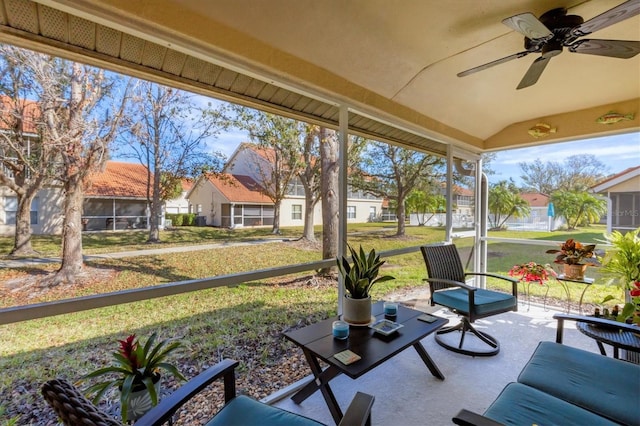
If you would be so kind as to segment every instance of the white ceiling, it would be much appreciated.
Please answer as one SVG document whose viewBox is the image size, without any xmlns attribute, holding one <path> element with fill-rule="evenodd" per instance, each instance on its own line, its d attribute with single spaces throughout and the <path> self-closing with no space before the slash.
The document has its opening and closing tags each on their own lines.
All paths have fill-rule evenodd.
<svg viewBox="0 0 640 426">
<path fill-rule="evenodd" d="M 444 143 L 452 143 L 478 151 L 492 150 L 640 130 L 640 55 L 627 60 L 572 53 L 567 50 L 552 60 L 536 85 L 520 90 L 515 87 L 538 54 L 532 54 L 462 78 L 455 76 L 459 72 L 523 50 L 523 36 L 500 23 L 503 19 L 519 13 L 530 12 L 537 16 L 552 8 L 563 7 L 587 20 L 619 4 L 621 0 L 376 0 L 101 0 L 48 0 L 39 2 L 69 12 L 256 78 L 335 104 L 344 103 L 359 112 Z M 640 15 L 583 38 L 640 40 Z M 634 113 L 635 119 L 611 125 L 596 124 L 595 119 L 612 109 L 623 114 Z M 534 138 L 526 131 L 540 121 L 557 128 L 557 132 L 541 139 Z M 8 4 L 27 0 L 3 0 Z"/>
</svg>

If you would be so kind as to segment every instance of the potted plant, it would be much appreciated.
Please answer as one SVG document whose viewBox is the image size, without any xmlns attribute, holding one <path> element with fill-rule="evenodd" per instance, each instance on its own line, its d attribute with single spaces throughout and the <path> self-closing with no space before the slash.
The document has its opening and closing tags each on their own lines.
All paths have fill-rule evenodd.
<svg viewBox="0 0 640 426">
<path fill-rule="evenodd" d="M 352 266 L 347 257 L 337 258 L 337 264 L 342 277 L 346 293 L 343 305 L 343 319 L 350 324 L 361 325 L 368 325 L 371 321 L 371 304 L 370 291 L 374 283 L 388 281 L 396 278 L 387 275 L 379 276 L 379 269 L 386 262 L 380 260 L 380 256 L 376 254 L 375 249 L 372 249 L 367 255 L 361 245 L 358 251 L 349 245 L 347 246 L 351 255 Z"/>
<path fill-rule="evenodd" d="M 160 378 L 160 370 L 164 370 L 180 380 L 187 380 L 176 367 L 166 361 L 168 355 L 180 347 L 181 343 L 175 340 L 167 339 L 156 343 L 157 333 L 154 332 L 144 344 L 132 334 L 125 340 L 120 340 L 120 350 L 113 353 L 114 365 L 98 369 L 82 377 L 80 381 L 103 376 L 109 376 L 109 378 L 86 389 L 87 395 L 95 394 L 93 401 L 95 405 L 111 387 L 117 387 L 120 391 L 120 397 L 122 421 L 135 420 L 158 403 L 158 398 Z"/>
<path fill-rule="evenodd" d="M 517 277 L 521 282 L 538 282 L 543 285 L 549 277 L 549 275 L 556 276 L 555 272 L 548 264 L 542 265 L 535 262 L 526 263 L 515 265 L 508 271 L 508 274 L 513 277 Z"/>
<path fill-rule="evenodd" d="M 601 265 L 597 258 L 595 250 L 596 244 L 585 245 L 570 238 L 565 241 L 559 249 L 551 249 L 546 251 L 546 253 L 553 254 L 557 254 L 554 263 L 560 264 L 564 264 L 564 277 L 570 279 L 583 279 L 586 267 L 590 265 L 595 266 Z"/>
<path fill-rule="evenodd" d="M 608 243 L 612 245 L 613 249 L 608 251 L 602 259 L 603 266 L 602 271 L 604 276 L 609 277 L 609 282 L 615 282 L 624 292 L 626 302 L 621 314 L 625 319 L 634 314 L 637 308 L 636 304 L 632 303 L 632 298 L 640 295 L 640 228 L 623 234 L 618 231 L 614 231 L 609 234 L 605 234 L 605 238 Z"/>
</svg>

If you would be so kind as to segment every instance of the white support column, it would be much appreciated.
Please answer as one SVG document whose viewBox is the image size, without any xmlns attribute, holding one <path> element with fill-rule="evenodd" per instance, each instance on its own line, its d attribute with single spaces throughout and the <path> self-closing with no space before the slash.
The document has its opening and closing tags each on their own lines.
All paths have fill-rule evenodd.
<svg viewBox="0 0 640 426">
<path fill-rule="evenodd" d="M 447 153 L 446 176 L 446 191 L 445 195 L 447 208 L 446 211 L 445 238 L 446 242 L 452 242 L 453 214 L 453 165 L 454 160 L 453 156 L 452 145 L 447 145 Z"/>
<path fill-rule="evenodd" d="M 347 231 L 347 217 L 346 213 L 347 195 L 347 183 L 348 161 L 347 155 L 348 139 L 348 116 L 349 112 L 347 106 L 341 104 L 339 112 L 339 203 L 338 205 L 339 209 L 338 213 L 339 217 L 338 232 L 339 236 L 338 253 L 338 257 L 342 257 L 346 251 Z M 342 315 L 343 309 L 343 300 L 345 293 L 342 276 L 339 276 L 338 285 L 338 313 Z"/>
<path fill-rule="evenodd" d="M 113 220 L 112 225 L 112 230 L 115 231 L 116 229 L 116 203 L 115 199 L 116 198 L 112 199 L 112 216 Z"/>
<path fill-rule="evenodd" d="M 235 205 L 236 204 L 232 203 L 230 205 L 230 227 L 231 229 L 235 228 Z"/>
</svg>

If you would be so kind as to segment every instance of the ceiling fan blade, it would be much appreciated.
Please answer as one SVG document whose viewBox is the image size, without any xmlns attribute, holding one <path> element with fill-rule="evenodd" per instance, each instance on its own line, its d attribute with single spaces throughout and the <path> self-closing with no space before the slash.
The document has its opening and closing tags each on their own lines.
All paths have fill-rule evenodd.
<svg viewBox="0 0 640 426">
<path fill-rule="evenodd" d="M 577 37 L 583 36 L 632 17 L 640 13 L 640 0 L 629 0 L 587 21 L 571 30 L 571 35 Z"/>
<path fill-rule="evenodd" d="M 534 61 L 520 82 L 517 88 L 518 90 L 524 88 L 534 85 L 538 80 L 551 58 L 549 57 L 541 56 Z"/>
<path fill-rule="evenodd" d="M 458 77 L 463 77 L 489 68 L 509 61 L 515 59 L 525 56 L 532 52 L 527 51 L 523 51 L 518 53 L 481 65 L 464 71 L 457 74 Z"/>
<path fill-rule="evenodd" d="M 590 39 L 584 39 L 576 42 L 569 46 L 569 51 L 576 53 L 588 54 L 604 56 L 627 59 L 636 56 L 640 51 L 640 41 L 614 40 Z"/>
<path fill-rule="evenodd" d="M 502 23 L 511 28 L 521 33 L 527 38 L 535 40 L 547 40 L 553 37 L 553 33 L 532 14 L 530 13 L 523 13 L 504 19 Z"/>
</svg>

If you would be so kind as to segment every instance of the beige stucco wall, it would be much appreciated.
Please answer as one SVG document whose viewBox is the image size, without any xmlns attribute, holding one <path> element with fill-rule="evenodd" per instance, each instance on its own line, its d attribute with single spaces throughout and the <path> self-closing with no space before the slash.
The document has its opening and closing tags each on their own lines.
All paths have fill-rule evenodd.
<svg viewBox="0 0 640 426">
<path fill-rule="evenodd" d="M 635 192 L 640 191 L 640 175 L 634 177 L 630 179 L 608 188 L 606 192 L 612 193 L 621 192 Z"/>
<path fill-rule="evenodd" d="M 64 200 L 61 189 L 57 188 L 49 188 L 39 191 L 37 196 L 38 200 L 38 219 L 37 224 L 32 225 L 32 234 L 38 235 L 41 234 L 51 234 L 60 235 L 62 231 L 62 224 L 63 218 L 62 211 Z M 14 197 L 16 193 L 5 187 L 0 187 L 0 235 L 7 236 L 12 236 L 15 232 L 15 225 L 6 225 L 5 201 L 7 197 Z"/>
<path fill-rule="evenodd" d="M 226 201 L 220 192 L 206 179 L 200 179 L 195 184 L 189 195 L 188 201 L 192 206 L 193 211 L 196 215 L 206 217 L 206 224 L 210 226 L 221 226 L 221 204 Z M 198 208 L 200 208 L 200 212 L 198 212 Z"/>
</svg>

